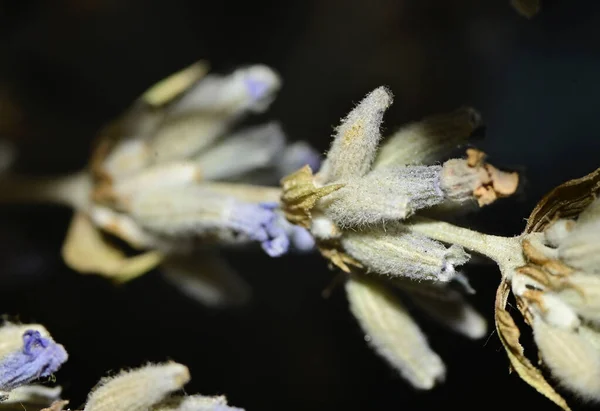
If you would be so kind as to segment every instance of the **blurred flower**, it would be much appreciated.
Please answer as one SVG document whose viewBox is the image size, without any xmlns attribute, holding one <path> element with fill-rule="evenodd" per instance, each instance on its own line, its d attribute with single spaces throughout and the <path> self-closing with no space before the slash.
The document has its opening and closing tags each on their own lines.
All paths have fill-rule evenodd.
<svg viewBox="0 0 600 411">
<path fill-rule="evenodd" d="M 63 346 L 54 342 L 47 331 L 41 325 L 33 324 L 21 325 L 6 323 L 0 329 L 0 393 L 2 394 L 1 403 L 12 403 L 16 401 L 20 401 L 37 396 L 36 392 L 45 395 L 49 394 L 42 389 L 36 389 L 28 383 L 43 377 L 49 377 L 57 371 L 68 358 L 67 354 Z"/>
<path fill-rule="evenodd" d="M 532 327 L 541 362 L 550 372 L 559 385 L 586 400 L 600 401 L 600 309 L 600 199 L 596 199 L 600 191 L 600 169 L 584 177 L 567 182 L 556 188 L 540 201 L 530 216 L 525 232 L 521 238 L 523 257 L 504 266 L 503 280 L 498 290 L 496 305 L 496 321 L 499 334 L 511 361 L 512 366 L 524 380 L 565 410 L 569 409 L 565 401 L 546 381 L 541 373 L 525 356 L 519 341 L 519 331 L 512 317 L 506 310 L 507 299 L 511 291 L 527 324 Z"/>
<path fill-rule="evenodd" d="M 505 173 L 486 163 L 484 153 L 470 148 L 466 159 L 451 159 L 441 164 L 436 163 L 459 145 L 464 144 L 481 124 L 480 116 L 475 110 L 465 107 L 448 114 L 430 117 L 402 128 L 379 147 L 383 114 L 392 101 L 391 93 L 383 86 L 371 92 L 343 119 L 321 169 L 315 176 L 310 167 L 306 166 L 282 179 L 282 207 L 289 221 L 308 229 L 316 240 L 318 249 L 332 264 L 348 274 L 346 289 L 351 310 L 365 332 L 369 343 L 417 389 L 430 389 L 445 378 L 445 365 L 429 346 L 426 338 L 390 287 L 402 290 L 429 314 L 454 330 L 472 338 L 480 338 L 486 334 L 486 321 L 448 284 L 455 281 L 471 290 L 457 268 L 469 261 L 470 257 L 461 246 L 449 241 L 438 241 L 426 232 L 429 222 L 416 217 L 435 213 L 448 217 L 461 208 L 485 205 L 515 192 L 519 177 L 514 173 Z"/>
<path fill-rule="evenodd" d="M 240 68 L 227 75 L 208 74 L 208 65 L 198 62 L 157 83 L 136 100 L 130 109 L 101 132 L 90 162 L 89 170 L 62 179 L 31 182 L 11 175 L 3 179 L 4 197 L 14 200 L 53 201 L 69 205 L 76 209 L 62 252 L 65 261 L 71 268 L 82 273 L 100 274 L 117 282 L 129 281 L 161 264 L 168 280 L 188 294 L 209 305 L 243 303 L 248 297 L 249 286 L 219 256 L 215 246 L 246 247 L 257 243 L 271 257 L 281 256 L 289 250 L 310 251 L 315 243 L 306 229 L 289 224 L 278 207 L 280 189 L 275 186 L 282 174 L 305 164 L 318 165 L 320 156 L 302 141 L 288 145 L 282 128 L 275 122 L 239 128 L 239 123 L 248 115 L 267 111 L 281 85 L 280 77 L 267 66 L 257 65 Z M 122 240 L 133 250 L 128 250 L 114 240 Z"/>
<path fill-rule="evenodd" d="M 98 386 L 90 393 L 83 411 L 222 411 L 243 411 L 242 409 L 228 406 L 226 398 L 222 396 L 210 397 L 198 395 L 178 395 L 173 393 L 182 389 L 185 384 L 190 380 L 189 370 L 183 365 L 172 362 L 161 364 L 150 364 L 134 370 L 121 372 L 117 376 L 101 380 Z"/>
</svg>

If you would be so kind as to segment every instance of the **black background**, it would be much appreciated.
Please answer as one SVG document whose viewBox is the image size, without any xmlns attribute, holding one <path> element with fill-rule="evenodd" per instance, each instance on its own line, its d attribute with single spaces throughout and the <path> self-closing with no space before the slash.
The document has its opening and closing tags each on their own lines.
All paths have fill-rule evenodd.
<svg viewBox="0 0 600 411">
<path fill-rule="evenodd" d="M 64 173 L 84 167 L 94 133 L 153 82 L 201 58 L 210 60 L 214 71 L 227 71 L 247 62 L 271 64 L 282 76 L 285 84 L 270 114 L 281 121 L 291 139 L 305 139 L 325 152 L 333 126 L 369 90 L 386 83 L 396 98 L 384 121 L 387 131 L 426 115 L 469 104 L 481 110 L 487 126 L 486 139 L 478 144 L 497 165 L 522 167 L 527 179 L 524 195 L 497 203 L 468 218 L 469 225 L 488 233 L 518 235 L 536 201 L 556 184 L 588 173 L 600 165 L 600 82 L 600 3 L 596 1 L 545 1 L 542 13 L 531 21 L 519 16 L 505 0 L 388 0 L 384 1 L 330 0 L 284 1 L 108 0 L 0 1 L 0 137 L 12 139 L 20 150 L 15 170 L 25 173 Z M 326 300 L 320 294 L 334 276 L 319 256 L 287 256 L 276 260 L 255 252 L 230 252 L 226 256 L 254 286 L 253 304 L 240 310 L 210 311 L 183 297 L 155 272 L 119 288 L 99 278 L 79 275 L 64 266 L 59 254 L 71 211 L 53 206 L 5 206 L 0 209 L 0 311 L 14 318 L 43 323 L 70 353 L 70 360 L 56 376 L 73 407 L 79 406 L 99 378 L 123 367 L 139 366 L 147 361 L 175 360 L 189 365 L 193 379 L 186 388 L 188 393 L 227 394 L 231 404 L 250 410 L 370 410 L 460 408 L 554 409 L 553 405 L 508 372 L 508 363 L 495 332 L 482 341 L 466 341 L 421 318 L 420 322 L 448 366 L 448 382 L 431 392 L 415 392 L 367 348 L 360 331 L 350 314 L 341 288 Z M 493 265 L 471 266 L 467 272 L 478 291 L 473 303 L 492 319 L 494 291 L 500 275 Z M 586 408 L 568 396 L 576 409 Z"/>
</svg>

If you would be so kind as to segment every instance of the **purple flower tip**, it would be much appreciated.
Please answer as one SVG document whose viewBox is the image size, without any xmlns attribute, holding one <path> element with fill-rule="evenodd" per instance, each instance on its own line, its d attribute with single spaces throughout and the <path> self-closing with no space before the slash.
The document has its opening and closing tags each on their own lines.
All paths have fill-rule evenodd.
<svg viewBox="0 0 600 411">
<path fill-rule="evenodd" d="M 276 211 L 278 203 L 264 203 L 258 204 L 244 203 L 240 203 L 236 205 L 234 213 L 234 219 L 231 223 L 232 228 L 244 233 L 252 240 L 260 242 L 263 249 L 270 257 L 277 257 L 283 255 L 288 251 L 290 245 L 290 241 L 287 233 L 281 223 L 281 218 Z"/>
<path fill-rule="evenodd" d="M 258 100 L 264 97 L 266 93 L 269 88 L 269 85 L 263 81 L 257 79 L 247 75 L 244 79 L 244 83 L 248 92 L 253 100 Z"/>
<path fill-rule="evenodd" d="M 31 330 L 27 330 L 23 335 L 23 349 L 10 354 L 0 360 L 0 390 L 9 391 L 21 385 L 27 384 L 36 379 L 49 376 L 57 371 L 63 363 L 67 360 L 68 356 L 63 346 L 56 343 L 51 339 L 42 337 L 39 331 Z"/>
</svg>

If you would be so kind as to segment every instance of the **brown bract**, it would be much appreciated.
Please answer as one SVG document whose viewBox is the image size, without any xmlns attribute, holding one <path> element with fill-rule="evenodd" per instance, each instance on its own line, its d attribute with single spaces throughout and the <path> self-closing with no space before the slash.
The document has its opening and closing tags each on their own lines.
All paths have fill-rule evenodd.
<svg viewBox="0 0 600 411">
<path fill-rule="evenodd" d="M 519 182 L 519 177 L 517 172 L 504 172 L 485 162 L 486 155 L 482 151 L 471 148 L 467 150 L 467 165 L 476 170 L 481 174 L 481 185 L 474 189 L 473 193 L 478 202 L 479 206 L 487 205 L 492 203 L 498 198 L 510 196 L 516 192 Z"/>
<path fill-rule="evenodd" d="M 600 195 L 600 167 L 598 169 L 583 177 L 569 181 L 555 188 L 545 196 L 542 199 L 536 206 L 528 219 L 527 225 L 525 229 L 525 233 L 539 232 L 543 231 L 549 224 L 559 218 L 570 218 L 576 216 L 589 205 Z"/>
<path fill-rule="evenodd" d="M 306 228 L 310 228 L 311 216 L 311 211 L 314 207 L 319 199 L 343 187 L 343 184 L 335 184 L 329 185 L 319 188 L 315 186 L 312 169 L 307 165 L 286 177 L 281 180 L 283 191 L 281 198 L 282 205 L 282 209 L 288 221 L 292 223 Z"/>
<path fill-rule="evenodd" d="M 524 234 L 535 235 L 542 232 L 553 222 L 560 218 L 576 217 L 596 198 L 600 191 L 600 168 L 584 177 L 566 182 L 552 190 L 537 204 L 530 216 Z M 495 319 L 497 331 L 507 353 L 512 367 L 523 380 L 564 410 L 570 409 L 564 400 L 545 379 L 540 371 L 525 356 L 519 340 L 520 332 L 513 319 L 506 309 L 507 299 L 510 293 L 510 279 L 504 277 L 496 294 Z M 551 257 L 544 252 L 541 245 L 537 245 L 527 237 L 522 242 L 523 256 L 526 262 L 524 266 L 516 268 L 515 275 L 527 276 L 550 291 L 558 291 L 570 288 L 583 295 L 584 290 L 572 284 L 568 278 L 576 271 L 555 257 Z M 517 306 L 528 325 L 532 326 L 532 319 L 529 307 L 533 304 L 543 313 L 545 309 L 542 298 L 543 290 L 527 290 L 520 296 L 516 296 Z"/>
</svg>

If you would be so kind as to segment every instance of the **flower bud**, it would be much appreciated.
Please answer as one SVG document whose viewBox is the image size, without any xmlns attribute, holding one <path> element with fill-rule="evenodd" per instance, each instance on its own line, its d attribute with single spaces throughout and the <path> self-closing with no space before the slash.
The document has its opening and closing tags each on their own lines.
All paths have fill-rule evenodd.
<svg viewBox="0 0 600 411">
<path fill-rule="evenodd" d="M 444 194 L 439 187 L 440 166 L 411 166 L 409 167 L 388 167 L 375 170 L 360 178 L 349 180 L 345 186 L 321 199 L 318 206 L 341 228 L 356 226 L 360 226 L 392 220 L 406 219 L 416 211 L 440 203 L 444 200 Z"/>
<path fill-rule="evenodd" d="M 154 405 L 158 403 L 171 393 L 180 389 L 190 380 L 190 375 L 186 366 L 177 363 L 171 362 L 166 364 L 150 365 L 131 371 L 123 372 L 114 377 L 101 380 L 98 387 L 90 393 L 84 411 L 147 411 Z"/>
<path fill-rule="evenodd" d="M 444 364 L 440 358 L 430 347 L 426 337 L 397 298 L 384 287 L 363 276 L 359 277 L 351 277 L 346 283 L 346 290 L 351 312 L 355 316 L 366 335 L 365 339 L 374 349 L 381 356 L 392 366 L 400 372 L 401 376 L 418 389 L 427 390 L 432 388 L 439 382 L 444 380 L 446 371 Z"/>
<path fill-rule="evenodd" d="M 456 274 L 455 267 L 466 263 L 470 257 L 461 247 L 454 245 L 448 248 L 441 243 L 419 234 L 406 231 L 400 224 L 391 223 L 385 227 L 385 231 L 378 229 L 369 229 L 361 231 L 347 231 L 342 238 L 341 243 L 348 254 L 359 261 L 370 271 L 384 275 L 408 277 L 417 280 L 432 280 L 446 282 L 450 281 Z"/>
<path fill-rule="evenodd" d="M 392 104 L 392 93 L 384 87 L 379 87 L 367 95 L 342 121 L 336 132 L 334 139 L 326 160 L 317 176 L 320 181 L 330 182 L 335 181 L 345 181 L 352 178 L 361 177 L 369 171 L 374 160 L 379 142 L 381 138 L 380 128 L 385 110 Z"/>
<path fill-rule="evenodd" d="M 409 165 L 431 164 L 437 161 L 460 145 L 466 142 L 476 129 L 482 126 L 481 116 L 475 109 L 468 107 L 463 107 L 450 113 L 426 117 L 422 120 L 402 127 L 382 144 L 374 164 L 374 168 Z"/>
<path fill-rule="evenodd" d="M 2 341 L 2 355 L 0 359 L 0 390 L 9 391 L 19 386 L 27 384 L 41 377 L 47 377 L 56 372 L 68 358 L 67 354 L 63 346 L 54 342 L 47 334 L 43 328 L 40 328 L 46 336 L 42 336 L 41 332 L 32 328 L 27 328 L 20 336 L 14 332 L 23 330 L 23 326 L 7 325 L 8 329 L 0 334 L 0 341 Z M 22 345 L 17 346 L 18 336 Z"/>
</svg>

